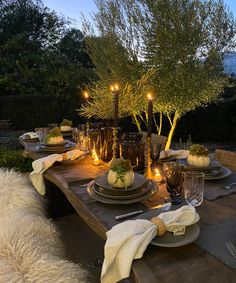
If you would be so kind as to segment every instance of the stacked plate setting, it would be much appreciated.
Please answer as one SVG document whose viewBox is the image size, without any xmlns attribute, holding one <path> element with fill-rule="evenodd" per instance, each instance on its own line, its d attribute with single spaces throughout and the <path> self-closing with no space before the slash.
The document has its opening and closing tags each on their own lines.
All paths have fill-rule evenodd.
<svg viewBox="0 0 236 283">
<path fill-rule="evenodd" d="M 56 153 L 60 153 L 73 149 L 75 146 L 76 145 L 72 142 L 68 140 L 64 140 L 63 142 L 56 144 L 44 144 L 42 143 L 38 145 L 38 150 L 41 151 Z"/>
<path fill-rule="evenodd" d="M 204 173 L 204 179 L 207 180 L 219 180 L 228 177 L 231 173 L 230 169 L 227 168 L 222 166 L 217 162 L 212 162 L 209 166 L 205 167 L 198 167 L 190 166 L 188 165 L 184 166 L 184 171 L 199 171 Z"/>
<path fill-rule="evenodd" d="M 114 203 L 125 204 L 134 203 L 144 199 L 148 197 L 157 191 L 157 184 L 152 181 L 146 179 L 143 175 L 136 173 L 133 184 L 129 187 L 127 189 L 123 188 L 116 188 L 112 186 L 108 183 L 108 173 L 105 174 L 94 179 L 94 180 L 88 188 L 88 193 L 95 199 L 101 202 L 108 203 Z"/>
</svg>

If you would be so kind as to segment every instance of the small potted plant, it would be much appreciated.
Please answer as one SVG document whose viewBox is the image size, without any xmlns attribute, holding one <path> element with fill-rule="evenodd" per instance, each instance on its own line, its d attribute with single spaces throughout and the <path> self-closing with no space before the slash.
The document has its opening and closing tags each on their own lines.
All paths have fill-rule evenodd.
<svg viewBox="0 0 236 283">
<path fill-rule="evenodd" d="M 63 120 L 60 125 L 61 130 L 62 132 L 71 131 L 73 123 L 72 121 L 67 119 L 63 119 Z"/>
<path fill-rule="evenodd" d="M 210 159 L 208 155 L 208 151 L 203 145 L 197 144 L 193 144 L 190 148 L 188 157 L 187 158 L 187 163 L 192 166 L 201 167 L 205 167 L 209 166 L 210 162 Z"/>
<path fill-rule="evenodd" d="M 61 133 L 60 132 L 60 128 L 55 128 L 50 131 L 42 138 L 42 142 L 45 144 L 59 144 L 64 142 L 64 139 Z"/>
<path fill-rule="evenodd" d="M 118 188 L 125 188 L 125 189 L 132 185 L 132 184 L 134 180 L 134 173 L 133 168 L 131 164 L 130 160 L 126 160 L 122 158 L 118 159 L 114 159 L 112 163 L 108 174 L 108 183 L 112 186 Z"/>
</svg>

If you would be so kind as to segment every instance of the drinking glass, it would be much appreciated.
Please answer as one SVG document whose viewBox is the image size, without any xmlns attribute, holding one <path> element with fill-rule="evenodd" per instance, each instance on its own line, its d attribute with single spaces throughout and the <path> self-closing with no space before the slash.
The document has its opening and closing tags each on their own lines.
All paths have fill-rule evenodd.
<svg viewBox="0 0 236 283">
<path fill-rule="evenodd" d="M 182 173 L 183 169 L 183 165 L 177 162 L 167 162 L 163 164 L 163 169 L 164 171 L 166 176 L 167 190 L 169 192 L 171 199 L 172 204 L 177 204 L 181 203 L 181 201 L 178 197 L 180 196 L 181 188 L 180 184 L 181 184 Z"/>
<path fill-rule="evenodd" d="M 35 132 L 38 136 L 39 138 L 39 142 L 42 143 L 45 135 L 49 132 L 49 128 L 35 128 Z"/>
<path fill-rule="evenodd" d="M 195 207 L 195 206 L 199 206 L 202 202 L 203 201 L 204 185 L 204 174 L 201 172 L 192 171 L 188 171 L 183 173 L 183 184 L 182 184 L 184 192 L 184 196 L 187 203 Z"/>
<path fill-rule="evenodd" d="M 87 152 L 88 152 L 88 139 L 86 135 L 86 131 L 85 130 L 81 130 L 78 128 L 73 128 L 72 133 L 72 138 L 76 144 L 76 147 L 80 150 Z"/>
</svg>

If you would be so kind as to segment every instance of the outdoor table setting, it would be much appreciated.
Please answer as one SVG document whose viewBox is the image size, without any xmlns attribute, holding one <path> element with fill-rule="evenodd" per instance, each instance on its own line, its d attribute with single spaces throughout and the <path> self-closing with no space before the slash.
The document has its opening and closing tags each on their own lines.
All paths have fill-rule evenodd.
<svg viewBox="0 0 236 283">
<path fill-rule="evenodd" d="M 118 109 L 119 89 L 116 84 L 112 89 L 114 106 L 114 122 L 113 127 L 104 127 L 102 123 L 94 123 L 90 122 L 71 129 L 73 141 L 65 140 L 57 126 L 49 130 L 42 129 L 24 134 L 20 139 L 26 150 L 34 153 L 33 171 L 30 175 L 33 184 L 40 194 L 44 195 L 46 191 L 43 179 L 43 174 L 61 188 L 78 213 L 83 215 L 90 226 L 99 232 L 106 240 L 101 278 L 101 283 L 112 283 L 129 277 L 134 260 L 142 258 L 147 248 L 154 246 L 171 249 L 184 246 L 194 242 L 205 251 L 214 256 L 232 268 L 236 268 L 236 252 L 234 256 L 235 221 L 236 215 L 235 210 L 231 211 L 230 217 L 225 221 L 219 222 L 218 216 L 207 215 L 206 201 L 216 201 L 221 198 L 236 192 L 236 174 L 209 155 L 206 148 L 200 144 L 190 146 L 189 150 L 161 150 L 161 144 L 152 142 L 152 98 L 148 96 L 148 120 L 146 140 L 144 144 L 139 133 L 122 133 L 118 121 Z M 60 172 L 70 178 L 61 181 Z M 214 237 L 215 242 L 211 243 L 207 240 L 209 236 Z M 228 233 L 221 232 L 222 226 Z M 81 172 L 76 171 L 75 168 L 79 168 Z M 212 206 L 207 202 L 207 208 Z M 220 237 L 216 236 L 216 230 Z M 217 246 L 220 242 L 221 248 Z"/>
</svg>

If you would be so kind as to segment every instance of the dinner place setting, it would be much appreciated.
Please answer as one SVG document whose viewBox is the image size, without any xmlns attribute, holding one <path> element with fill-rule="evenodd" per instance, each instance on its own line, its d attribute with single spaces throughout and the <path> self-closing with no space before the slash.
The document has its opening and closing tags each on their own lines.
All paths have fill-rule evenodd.
<svg viewBox="0 0 236 283">
<path fill-rule="evenodd" d="M 95 223 L 105 223 L 107 228 L 101 279 L 101 283 L 111 283 L 129 277 L 133 260 L 142 258 L 148 246 L 167 248 L 181 247 L 196 242 L 203 248 L 202 235 L 206 234 L 206 230 L 202 230 L 200 212 L 204 200 L 212 201 L 236 192 L 236 173 L 232 173 L 230 169 L 219 161 L 214 154 L 209 154 L 208 149 L 202 144 L 189 143 L 189 148 L 165 149 L 166 139 L 161 141 L 159 136 L 152 133 L 152 97 L 148 96 L 147 114 L 148 112 L 147 131 L 144 135 L 138 132 L 123 132 L 119 125 L 118 105 L 119 93 L 119 87 L 114 87 L 112 91 L 114 101 L 113 105 L 114 117 L 112 127 L 107 127 L 101 122 L 87 122 L 74 127 L 68 119 L 64 119 L 59 127 L 55 124 L 48 128 L 38 128 L 33 132 L 24 134 L 20 139 L 25 147 L 29 147 L 34 153 L 46 154 L 32 163 L 33 171 L 29 176 L 35 188 L 42 196 L 47 192 L 42 175 L 57 163 L 63 171 L 63 166 L 68 166 L 68 174 L 73 175 L 68 182 L 67 190 L 82 202 L 96 220 Z M 84 176 L 79 178 L 69 172 L 76 172 L 75 168 L 84 172 Z M 225 253 L 218 257 L 225 263 Z M 68 140 L 63 133 L 71 134 Z M 216 247 L 210 253 L 217 254 Z"/>
</svg>

